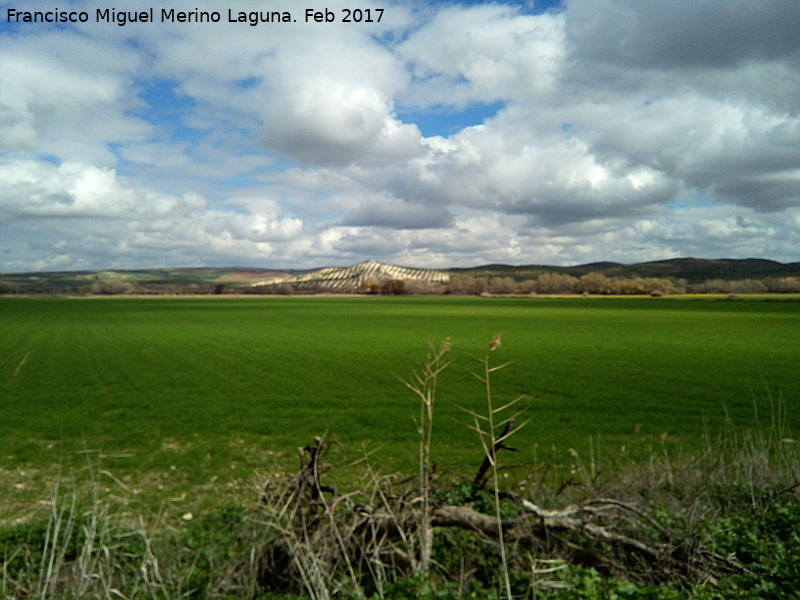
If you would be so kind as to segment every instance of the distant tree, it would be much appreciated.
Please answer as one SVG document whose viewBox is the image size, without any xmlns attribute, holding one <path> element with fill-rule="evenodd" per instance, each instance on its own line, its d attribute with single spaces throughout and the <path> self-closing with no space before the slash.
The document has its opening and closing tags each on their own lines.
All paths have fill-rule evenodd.
<svg viewBox="0 0 800 600">
<path fill-rule="evenodd" d="M 381 295 L 402 295 L 406 293 L 405 286 L 405 281 L 401 279 L 388 279 L 381 284 L 380 291 Z"/>
<path fill-rule="evenodd" d="M 538 276 L 535 281 L 534 290 L 538 293 L 548 294 L 561 293 L 574 293 L 579 290 L 580 284 L 579 280 L 571 275 L 555 273 L 543 273 Z"/>
<path fill-rule="evenodd" d="M 693 291 L 697 293 L 731 293 L 731 287 L 730 282 L 720 279 L 714 279 L 712 280 L 707 280 L 700 284 L 693 287 Z"/>
<path fill-rule="evenodd" d="M 410 279 L 405 281 L 405 288 L 406 294 L 416 295 L 443 294 L 445 290 L 444 286 L 422 279 Z"/>
<path fill-rule="evenodd" d="M 361 293 L 374 295 L 380 293 L 380 284 L 376 278 L 372 277 L 369 277 L 364 280 L 359 289 Z"/>
<path fill-rule="evenodd" d="M 580 277 L 580 282 L 581 292 L 592 294 L 610 294 L 615 292 L 613 290 L 614 286 L 613 281 L 604 274 L 597 272 L 590 272 Z"/>
<path fill-rule="evenodd" d="M 653 283 L 649 286 L 649 293 L 656 291 L 666 294 L 681 294 L 686 293 L 686 286 L 685 281 L 681 280 L 661 278 L 656 278 L 648 280 L 648 281 Z"/>
<path fill-rule="evenodd" d="M 788 277 L 784 278 L 771 278 L 764 280 L 766 286 L 768 291 L 774 293 L 795 293 L 800 292 L 800 278 L 791 278 Z"/>
<path fill-rule="evenodd" d="M 10 293 L 11 289 L 11 288 L 8 284 L 0 282 L 0 295 L 6 294 Z"/>
<path fill-rule="evenodd" d="M 514 294 L 516 287 L 514 280 L 510 277 L 491 277 L 487 282 L 487 291 L 494 294 Z"/>
<path fill-rule="evenodd" d="M 520 294 L 528 294 L 536 292 L 536 284 L 535 280 L 529 279 L 524 280 L 516 282 L 515 285 L 515 293 Z"/>
<path fill-rule="evenodd" d="M 769 290 L 766 282 L 760 279 L 745 279 L 731 282 L 731 293 L 765 293 Z"/>
<path fill-rule="evenodd" d="M 136 287 L 134 283 L 129 281 L 112 279 L 108 280 L 96 279 L 88 288 L 89 293 L 103 295 L 112 295 L 130 293 L 134 291 Z"/>
<path fill-rule="evenodd" d="M 468 275 L 456 275 L 451 278 L 446 287 L 445 293 L 456 295 L 479 295 L 483 293 L 487 290 L 487 282 L 486 278 L 481 278 Z"/>
</svg>

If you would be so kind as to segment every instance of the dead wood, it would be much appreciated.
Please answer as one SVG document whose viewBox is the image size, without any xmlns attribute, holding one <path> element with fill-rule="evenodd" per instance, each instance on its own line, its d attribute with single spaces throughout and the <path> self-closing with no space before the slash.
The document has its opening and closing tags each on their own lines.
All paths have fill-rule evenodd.
<svg viewBox="0 0 800 600">
<path fill-rule="evenodd" d="M 491 466 L 496 459 L 496 455 L 499 450 L 505 450 L 513 452 L 517 452 L 516 448 L 507 446 L 504 442 L 515 424 L 516 419 L 512 418 L 507 420 L 503 429 L 490 451 L 484 458 L 478 470 L 474 479 L 474 484 L 478 489 L 483 489 L 487 482 Z"/>
<path fill-rule="evenodd" d="M 262 551 L 259 563 L 263 587 L 282 592 L 304 592 L 297 584 L 309 576 L 335 578 L 337 573 L 352 580 L 355 572 L 362 579 L 350 585 L 396 580 L 414 572 L 419 563 L 422 505 L 411 482 L 400 484 L 389 478 L 373 481 L 373 488 L 341 494 L 321 481 L 326 444 L 324 438 L 316 438 L 314 443 L 300 450 L 302 458 L 299 472 L 282 483 L 266 485 L 262 500 L 264 508 L 263 522 L 274 530 L 274 539 Z M 530 572 L 531 564 L 521 564 L 525 556 L 556 557 L 568 562 L 595 568 L 601 573 L 635 581 L 654 583 L 667 581 L 714 582 L 720 575 L 742 569 L 737 563 L 714 553 L 695 540 L 682 540 L 643 507 L 614 498 L 601 497 L 549 511 L 521 494 L 503 494 L 508 511 L 516 513 L 501 522 L 505 544 L 525 550 L 513 553 L 519 570 Z M 477 502 L 469 505 L 432 504 L 429 515 L 432 530 L 459 529 L 490 545 L 500 543 L 497 517 L 479 511 Z M 333 580 L 316 584 L 334 585 Z"/>
</svg>

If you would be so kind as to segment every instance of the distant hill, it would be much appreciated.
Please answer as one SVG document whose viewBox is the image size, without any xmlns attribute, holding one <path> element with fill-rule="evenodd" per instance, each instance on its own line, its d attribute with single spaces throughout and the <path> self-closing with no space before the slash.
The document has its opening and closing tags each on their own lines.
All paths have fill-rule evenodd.
<svg viewBox="0 0 800 600">
<path fill-rule="evenodd" d="M 671 277 L 683 279 L 691 283 L 695 283 L 713 279 L 731 280 L 746 279 L 760 279 L 768 277 L 781 277 L 800 276 L 800 263 L 793 263 L 785 264 L 770 260 L 750 258 L 741 260 L 729 259 L 718 259 L 714 260 L 691 258 L 684 258 L 650 262 L 626 266 L 613 267 L 606 270 L 606 274 L 610 276 L 616 276 L 617 272 L 630 276 L 653 277 Z"/>
<path fill-rule="evenodd" d="M 210 293 L 251 285 L 256 282 L 279 281 L 302 271 L 279 271 L 268 269 L 229 267 L 214 268 L 167 268 L 132 270 L 74 271 L 64 272 L 37 272 L 0 275 L 0 285 L 5 286 L 12 293 L 72 294 L 77 293 L 122 293 L 135 290 L 142 293 Z"/>
<path fill-rule="evenodd" d="M 361 288 L 367 280 L 373 279 L 377 284 L 389 280 L 401 280 L 405 281 L 416 280 L 437 284 L 449 282 L 450 274 L 445 271 L 429 269 L 420 269 L 395 266 L 372 261 L 368 261 L 349 267 L 329 267 L 285 278 L 281 283 L 289 285 L 296 289 L 315 288 L 336 290 Z"/>
<path fill-rule="evenodd" d="M 713 280 L 735 281 L 749 279 L 800 278 L 800 262 L 782 263 L 765 259 L 716 259 L 679 258 L 626 265 L 613 262 L 598 262 L 574 266 L 520 265 L 491 264 L 473 267 L 437 270 L 396 266 L 370 261 L 347 267 L 328 267 L 311 270 L 281 270 L 233 267 L 181 268 L 55 272 L 0 274 L 0 291 L 7 293 L 62 294 L 89 293 L 122 293 L 132 291 L 139 293 L 216 293 L 251 290 L 285 283 L 297 290 L 328 289 L 334 290 L 357 289 L 370 279 L 380 283 L 392 279 L 427 282 L 434 285 L 445 284 L 455 275 L 469 275 L 475 277 L 502 277 L 522 281 L 535 278 L 544 273 L 560 273 L 579 277 L 591 272 L 599 272 L 612 278 L 665 278 L 685 281 L 692 284 Z"/>
<path fill-rule="evenodd" d="M 613 262 L 598 262 L 575 266 L 561 267 L 538 265 L 522 266 L 490 265 L 464 269 L 454 269 L 450 271 L 479 276 L 511 276 L 518 280 L 532 278 L 547 272 L 554 272 L 572 275 L 578 277 L 590 272 L 600 272 L 609 277 L 625 278 L 646 277 L 656 277 L 682 279 L 690 283 L 699 283 L 713 279 L 732 280 L 795 277 L 800 277 L 800 262 L 790 263 L 782 263 L 765 259 L 714 259 L 678 258 L 627 265 Z"/>
</svg>

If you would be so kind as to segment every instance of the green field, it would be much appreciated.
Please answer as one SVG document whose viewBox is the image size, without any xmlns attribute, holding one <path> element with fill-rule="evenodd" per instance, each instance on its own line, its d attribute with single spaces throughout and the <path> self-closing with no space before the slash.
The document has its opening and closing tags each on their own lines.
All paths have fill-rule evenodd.
<svg viewBox="0 0 800 600">
<path fill-rule="evenodd" d="M 443 467 L 472 473 L 482 457 L 480 447 L 458 405 L 480 411 L 486 401 L 481 384 L 472 374 L 492 337 L 501 332 L 503 344 L 491 360 L 513 363 L 495 376 L 495 392 L 499 401 L 521 396 L 531 423 L 513 440 L 521 452 L 504 459 L 514 463 L 569 462 L 569 448 L 613 456 L 661 451 L 662 444 L 691 450 L 701 447 L 706 432 L 716 432 L 727 418 L 740 429 L 781 416 L 790 431 L 800 427 L 800 304 L 796 302 L 457 298 L 272 298 L 132 299 L 2 298 L 0 304 L 0 464 L 6 475 L 0 495 L 39 489 L 29 473 L 36 473 L 43 486 L 57 465 L 78 466 L 86 454 L 103 457 L 103 467 L 131 485 L 155 482 L 169 493 L 221 481 L 233 488 L 253 475 L 296 464 L 297 447 L 326 432 L 336 437 L 353 459 L 368 451 L 379 470 L 414 472 L 417 402 L 401 382 L 424 357 L 429 343 L 451 338 L 453 364 L 442 377 L 437 404 L 433 453 Z M 27 469 L 29 480 L 14 474 Z"/>
</svg>

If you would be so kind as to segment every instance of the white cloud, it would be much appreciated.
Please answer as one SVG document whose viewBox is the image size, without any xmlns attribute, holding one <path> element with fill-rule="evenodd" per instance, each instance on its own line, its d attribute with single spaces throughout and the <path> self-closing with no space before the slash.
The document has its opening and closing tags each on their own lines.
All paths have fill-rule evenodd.
<svg viewBox="0 0 800 600">
<path fill-rule="evenodd" d="M 265 117 L 264 139 L 267 147 L 296 159 L 302 163 L 313 163 L 348 165 L 356 161 L 382 159 L 401 160 L 418 151 L 420 134 L 415 126 L 401 124 L 391 116 L 391 103 L 375 90 L 338 83 L 326 77 L 308 81 L 305 87 L 293 91 L 270 106 Z"/>
<path fill-rule="evenodd" d="M 416 81 L 409 91 L 407 102 L 418 104 L 462 105 L 474 102 L 492 102 L 498 100 L 526 101 L 551 94 L 556 86 L 564 53 L 563 34 L 563 17 L 559 15 L 523 15 L 510 6 L 492 4 L 468 8 L 456 6 L 442 9 L 430 22 L 410 36 L 397 50 L 409 62 Z"/>
<path fill-rule="evenodd" d="M 465 265 L 487 262 L 627 262 L 675 256 L 759 256 L 796 261 L 800 228 L 800 47 L 796 34 L 800 17 L 793 0 L 661 2 L 657 6 L 629 0 L 569 0 L 562 11 L 537 15 L 509 5 L 398 5 L 359 1 L 359 8 L 385 8 L 381 24 L 303 23 L 303 11 L 286 2 L 301 23 L 249 25 L 146 24 L 121 27 L 88 23 L 73 31 L 35 24 L 0 34 L 0 270 L 115 266 L 225 264 L 301 267 L 376 259 L 408 264 Z M 474 124 L 445 137 L 422 135 L 429 109 L 474 111 Z M 338 1 L 308 4 L 334 11 L 357 6 Z M 256 0 L 241 0 L 241 10 L 265 10 Z M 202 0 L 181 8 L 220 9 Z"/>
<path fill-rule="evenodd" d="M 103 260 L 107 266 L 130 267 L 143 263 L 152 266 L 164 265 L 170 259 L 184 265 L 218 264 L 225 259 L 239 260 L 249 255 L 249 263 L 269 257 L 273 243 L 297 238 L 303 227 L 302 219 L 282 215 L 279 205 L 265 200 L 258 201 L 258 210 L 213 208 L 205 197 L 190 192 L 179 195 L 157 192 L 120 177 L 114 170 L 75 163 L 64 163 L 58 166 L 46 162 L 20 161 L 0 165 L 0 231 L 4 240 L 11 240 L 11 251 L 23 252 L 26 245 L 33 253 L 55 258 L 39 259 L 32 266 L 46 264 L 56 268 L 83 268 L 94 260 Z M 12 257 L 9 263 L 18 270 L 25 263 Z M 240 198 L 240 206 L 248 204 L 248 199 Z M 41 235 L 40 226 L 45 227 L 46 235 Z"/>
<path fill-rule="evenodd" d="M 0 123 L 7 134 L 0 134 L 0 150 L 25 151 L 54 154 L 65 160 L 89 160 L 98 164 L 109 164 L 114 160 L 107 144 L 142 139 L 153 129 L 149 124 L 127 113 L 141 102 L 129 91 L 134 76 L 140 67 L 139 57 L 112 45 L 97 41 L 95 45 L 81 35 L 65 32 L 55 32 L 48 35 L 19 34 L 12 38 L 0 36 Z"/>
</svg>

